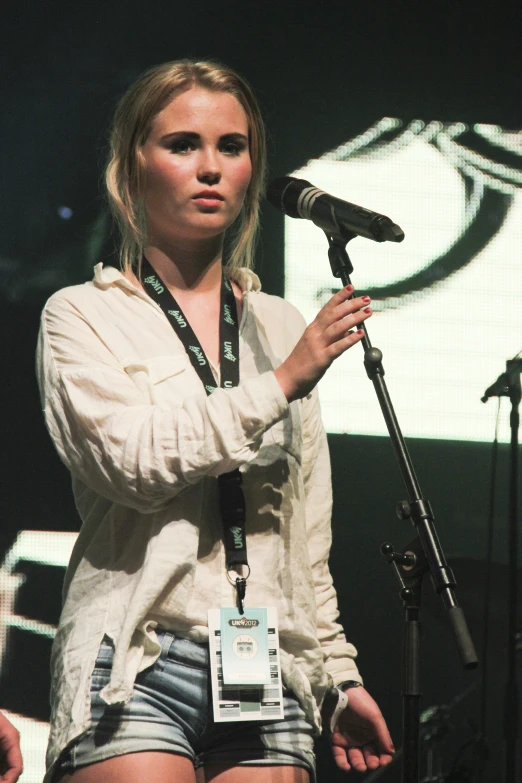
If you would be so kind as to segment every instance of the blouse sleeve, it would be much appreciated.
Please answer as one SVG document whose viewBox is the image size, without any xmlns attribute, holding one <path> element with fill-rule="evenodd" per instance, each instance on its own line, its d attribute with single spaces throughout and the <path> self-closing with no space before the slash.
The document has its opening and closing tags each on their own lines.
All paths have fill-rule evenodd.
<svg viewBox="0 0 522 783">
<path fill-rule="evenodd" d="M 332 496 L 330 458 L 326 436 L 322 422 L 317 390 L 316 388 L 303 402 L 304 435 L 303 450 L 303 465 L 306 500 L 306 523 L 309 552 L 313 573 L 317 613 L 317 634 L 324 656 L 326 670 L 336 685 L 346 680 L 362 681 L 355 662 L 357 652 L 354 646 L 347 641 L 342 627 L 338 621 L 339 614 L 337 596 L 328 564 L 328 560 L 332 541 L 331 526 Z"/>
<path fill-rule="evenodd" d="M 184 489 L 206 476 L 215 476 L 232 470 L 254 459 L 267 429 L 288 414 L 288 403 L 272 371 L 243 381 L 234 389 L 218 389 L 209 396 L 195 394 L 170 407 L 151 404 L 74 303 L 63 296 L 56 295 L 48 301 L 42 316 L 37 353 L 37 373 L 46 424 L 61 458 L 72 474 L 102 496 L 145 513 L 158 510 Z"/>
</svg>

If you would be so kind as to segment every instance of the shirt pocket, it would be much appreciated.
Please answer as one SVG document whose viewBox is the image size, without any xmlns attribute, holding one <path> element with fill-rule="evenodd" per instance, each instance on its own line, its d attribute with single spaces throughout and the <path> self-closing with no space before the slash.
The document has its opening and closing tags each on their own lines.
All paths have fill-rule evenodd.
<svg viewBox="0 0 522 783">
<path fill-rule="evenodd" d="M 189 394 L 194 394 L 201 390 L 201 384 L 194 384 L 193 373 L 186 371 L 192 369 L 187 354 L 173 354 L 169 355 L 160 355 L 143 359 L 130 359 L 124 362 L 125 371 L 151 404 L 170 404 L 181 401 Z"/>
</svg>

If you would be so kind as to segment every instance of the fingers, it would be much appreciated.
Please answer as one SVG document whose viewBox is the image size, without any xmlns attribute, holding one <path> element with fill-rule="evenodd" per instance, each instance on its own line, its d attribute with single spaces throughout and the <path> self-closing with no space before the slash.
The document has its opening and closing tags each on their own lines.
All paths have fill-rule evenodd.
<svg viewBox="0 0 522 783">
<path fill-rule="evenodd" d="M 347 752 L 345 748 L 339 747 L 334 745 L 332 748 L 334 759 L 337 766 L 342 770 L 348 772 L 351 768 L 347 758 Z"/>
<path fill-rule="evenodd" d="M 1 776 L 0 779 L 3 783 L 16 783 L 20 777 L 23 771 L 23 765 L 20 764 L 18 767 L 14 767 L 10 768 L 8 772 Z"/>
<path fill-rule="evenodd" d="M 348 300 L 355 301 L 355 298 L 352 298 L 355 290 L 353 285 L 350 284 L 336 292 L 326 304 L 323 309 L 327 310 L 331 308 L 335 308 L 342 304 Z M 363 296 L 358 298 L 364 298 Z"/>
<path fill-rule="evenodd" d="M 332 746 L 333 754 L 336 765 L 344 771 L 348 771 L 352 768 L 359 772 L 365 772 L 369 770 L 374 770 L 382 766 L 388 765 L 392 759 L 392 755 L 387 753 L 378 754 L 373 745 L 367 745 L 362 747 L 353 747 L 347 748 L 336 746 Z"/>
<path fill-rule="evenodd" d="M 380 756 L 376 753 L 374 745 L 368 745 L 363 747 L 363 754 L 365 763 L 368 769 L 371 770 L 378 768 L 380 765 Z"/>
<path fill-rule="evenodd" d="M 328 304 L 321 310 L 316 319 L 317 326 L 323 332 L 327 344 L 330 345 L 345 338 L 353 329 L 358 327 L 372 315 L 372 310 L 369 306 L 370 298 L 366 296 L 351 299 L 346 297 L 345 292 L 345 298 L 340 300 L 335 304 L 338 294 L 334 295 Z M 347 289 L 343 289 L 340 293 L 344 293 Z M 360 339 L 362 335 L 357 338 Z"/>
<path fill-rule="evenodd" d="M 357 327 L 373 314 L 368 305 L 369 297 L 350 298 L 353 293 L 353 286 L 349 286 L 336 293 L 322 309 L 314 320 L 306 329 L 291 353 L 274 372 L 276 378 L 289 403 L 304 396 L 311 391 L 335 359 L 345 351 L 363 338 L 363 331 Z"/>
<path fill-rule="evenodd" d="M 333 746 L 333 753 L 335 762 L 338 767 L 344 771 L 348 771 L 352 768 L 359 772 L 376 769 L 380 766 L 380 757 L 375 754 L 374 749 L 369 746 L 344 748 L 337 746 Z"/>
<path fill-rule="evenodd" d="M 18 731 L 4 716 L 0 714 L 0 767 L 3 774 L 0 778 L 4 783 L 15 783 L 20 776 L 23 770 L 23 765 L 20 747 L 20 736 Z"/>
<path fill-rule="evenodd" d="M 390 763 L 394 752 L 394 746 L 384 718 L 377 705 L 368 692 L 363 688 L 357 688 L 350 692 L 348 705 L 340 717 L 338 730 L 332 736 L 332 743 L 336 748 L 334 755 L 335 761 L 340 768 L 346 770 L 352 768 L 360 772 L 377 769 Z"/>
<path fill-rule="evenodd" d="M 372 313 L 371 308 L 367 307 L 357 312 L 345 316 L 333 323 L 325 329 L 325 337 L 328 344 L 332 344 L 349 335 L 350 333 L 355 334 L 360 327 L 364 321 L 371 317 Z"/>
<path fill-rule="evenodd" d="M 335 294 L 319 313 L 310 328 L 313 329 L 314 339 L 318 340 L 318 345 L 322 345 L 324 370 L 337 358 L 349 348 L 361 340 L 364 335 L 359 326 L 372 315 L 372 310 L 368 305 L 371 299 L 367 296 L 350 298 L 353 293 L 353 286 L 348 286 Z"/>
<path fill-rule="evenodd" d="M 381 752 L 381 755 L 389 755 L 391 761 L 391 756 L 395 750 L 391 736 L 384 718 L 380 712 L 379 712 L 374 721 L 375 739 L 378 747 Z"/>
<path fill-rule="evenodd" d="M 360 772 L 364 772 L 368 770 L 374 770 L 382 766 L 385 766 L 391 762 L 392 758 L 391 754 L 378 754 L 373 745 L 368 745 L 361 748 L 350 748 L 347 752 L 348 760 L 353 768 Z"/>
<path fill-rule="evenodd" d="M 349 764 L 356 770 L 359 772 L 364 772 L 367 770 L 367 766 L 363 750 L 364 749 L 357 747 L 347 749 L 347 755 Z"/>
<path fill-rule="evenodd" d="M 23 772 L 23 763 L 19 743 L 17 739 L 11 745 L 7 745 L 5 738 L 4 740 L 2 749 L 4 753 L 4 757 L 2 760 L 2 766 L 4 774 L 0 776 L 1 783 L 15 783 Z"/>
<path fill-rule="evenodd" d="M 353 285 L 342 289 L 331 297 L 331 298 L 318 313 L 317 320 L 321 321 L 325 327 L 332 323 L 349 314 L 360 310 L 370 304 L 370 297 L 366 296 L 353 297 L 354 291 Z"/>
<path fill-rule="evenodd" d="M 362 751 L 367 768 L 371 770 L 376 769 L 381 766 L 385 766 L 391 762 L 392 758 L 392 753 L 379 753 L 374 744 L 370 744 L 363 746 Z"/>
<path fill-rule="evenodd" d="M 343 354 L 343 353 L 362 339 L 364 334 L 362 330 L 355 331 L 351 331 L 347 334 L 330 345 L 328 349 L 328 352 L 330 363 Z"/>
</svg>

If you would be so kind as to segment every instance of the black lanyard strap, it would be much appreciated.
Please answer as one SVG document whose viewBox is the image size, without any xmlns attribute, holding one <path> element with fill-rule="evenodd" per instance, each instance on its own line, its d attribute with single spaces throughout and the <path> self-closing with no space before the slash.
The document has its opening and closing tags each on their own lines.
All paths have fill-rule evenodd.
<svg viewBox="0 0 522 783">
<path fill-rule="evenodd" d="M 244 494 L 242 488 L 242 475 L 238 469 L 228 473 L 221 474 L 218 478 L 220 511 L 223 523 L 225 548 L 227 561 L 227 570 L 239 564 L 248 566 L 246 542 L 246 511 Z"/>
<path fill-rule="evenodd" d="M 197 337 L 174 297 L 167 287 L 144 256 L 142 263 L 142 284 L 146 292 L 161 308 L 185 348 L 194 369 L 202 382 L 208 396 L 217 388 L 215 379 L 207 357 Z M 248 567 L 246 543 L 246 514 L 241 472 L 237 469 L 232 472 L 221 474 L 218 478 L 220 512 L 223 524 L 227 571 L 239 565 Z M 219 336 L 220 376 L 221 388 L 232 388 L 239 384 L 239 328 L 235 296 L 231 285 L 223 272 L 221 286 Z M 239 586 L 238 581 L 245 582 L 242 577 L 235 581 L 241 605 L 240 589 L 244 591 L 244 585 Z"/>
<path fill-rule="evenodd" d="M 142 264 L 142 284 L 148 294 L 161 308 L 185 348 L 193 367 L 201 380 L 208 395 L 216 389 L 216 382 L 210 364 L 202 347 L 191 326 L 174 297 L 146 259 L 144 258 Z M 239 329 L 235 297 L 231 285 L 223 273 L 222 279 L 220 301 L 219 353 L 221 384 L 222 388 L 231 388 L 239 384 Z"/>
</svg>

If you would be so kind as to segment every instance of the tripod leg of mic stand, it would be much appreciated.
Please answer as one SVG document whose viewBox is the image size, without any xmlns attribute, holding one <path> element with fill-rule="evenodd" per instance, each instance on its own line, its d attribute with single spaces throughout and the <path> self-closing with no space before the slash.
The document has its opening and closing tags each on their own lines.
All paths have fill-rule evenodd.
<svg viewBox="0 0 522 783">
<path fill-rule="evenodd" d="M 420 708 L 421 703 L 420 680 L 420 633 L 419 610 L 420 585 L 414 589 L 406 589 L 402 591 L 402 596 L 406 609 L 406 616 L 404 630 L 403 661 L 403 733 L 404 741 L 403 772 L 402 783 L 418 783 L 419 779 Z"/>
<path fill-rule="evenodd" d="M 518 471 L 518 460 L 519 456 L 518 437 L 520 420 L 519 407 L 522 396 L 520 374 L 522 367 L 522 362 L 519 370 L 516 365 L 517 372 L 510 380 L 510 397 L 512 405 L 510 416 L 511 439 L 510 446 L 509 529 L 508 537 L 509 543 L 509 614 L 508 623 L 509 627 L 508 646 L 508 675 L 506 685 L 504 722 L 506 783 L 520 783 L 519 734 L 519 699 L 517 653 L 518 594 Z"/>
<path fill-rule="evenodd" d="M 421 603 L 422 577 L 428 569 L 418 538 L 403 553 L 395 552 L 392 544 L 387 542 L 382 544 L 381 551 L 386 561 L 392 565 L 401 588 L 400 595 L 405 611 L 405 620 L 403 634 L 402 675 L 402 697 L 403 715 L 402 728 L 403 738 L 402 783 L 419 783 L 420 755 L 420 710 L 421 702 L 420 679 L 420 661 L 421 641 L 419 616 Z"/>
<path fill-rule="evenodd" d="M 519 709 L 518 700 L 518 684 L 516 678 L 508 680 L 506 684 L 504 726 L 504 731 L 506 750 L 506 783 L 519 783 L 517 776 L 517 770 L 519 766 L 518 751 L 518 745 L 519 741 L 518 732 L 518 713 Z"/>
</svg>

